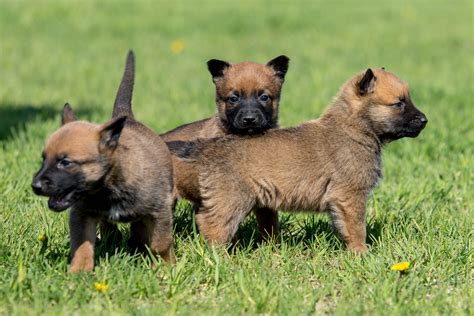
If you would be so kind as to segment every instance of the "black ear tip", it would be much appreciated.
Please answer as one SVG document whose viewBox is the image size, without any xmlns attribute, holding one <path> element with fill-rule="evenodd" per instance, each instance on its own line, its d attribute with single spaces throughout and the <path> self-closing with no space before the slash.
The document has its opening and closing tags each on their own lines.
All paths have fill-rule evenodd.
<svg viewBox="0 0 474 316">
<path fill-rule="evenodd" d="M 281 55 L 276 58 L 279 59 L 283 61 L 289 62 L 290 60 L 291 59 L 287 56 L 285 55 Z"/>
<path fill-rule="evenodd" d="M 277 57 L 276 57 L 270 61 L 269 60 L 268 65 L 288 65 L 288 64 L 290 60 L 286 55 L 281 55 Z"/>
<path fill-rule="evenodd" d="M 65 103 L 64 107 L 63 108 L 63 113 L 71 113 L 72 115 L 73 110 L 70 104 L 69 103 Z"/>
<path fill-rule="evenodd" d="M 271 60 L 267 63 L 267 66 L 271 67 L 275 73 L 276 76 L 283 80 L 288 70 L 289 64 L 289 58 L 285 55 L 281 55 Z"/>
<path fill-rule="evenodd" d="M 230 65 L 226 62 L 221 60 L 215 59 L 211 59 L 207 61 L 207 66 L 210 68 L 215 67 L 219 67 L 228 66 Z"/>
<path fill-rule="evenodd" d="M 209 60 L 208 60 L 206 64 L 207 64 L 208 68 L 213 67 L 211 66 L 215 64 L 217 60 L 215 59 L 211 59 Z"/>
<path fill-rule="evenodd" d="M 76 117 L 69 103 L 65 103 L 63 110 L 61 114 L 61 121 L 62 125 L 76 120 Z"/>
<path fill-rule="evenodd" d="M 371 80 L 369 79 L 375 78 L 375 75 L 371 68 L 367 68 L 367 69 L 364 73 L 362 77 L 362 81 Z"/>
<path fill-rule="evenodd" d="M 208 69 L 212 76 L 215 78 L 223 76 L 224 72 L 225 69 L 231 66 L 230 65 L 230 64 L 224 61 L 215 59 L 212 59 L 207 62 Z"/>
</svg>

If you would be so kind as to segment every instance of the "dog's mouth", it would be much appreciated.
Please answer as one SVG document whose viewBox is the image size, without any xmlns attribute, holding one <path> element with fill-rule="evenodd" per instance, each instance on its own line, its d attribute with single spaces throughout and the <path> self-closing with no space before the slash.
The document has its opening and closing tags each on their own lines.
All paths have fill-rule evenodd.
<svg viewBox="0 0 474 316">
<path fill-rule="evenodd" d="M 403 138 L 407 137 L 410 138 L 415 138 L 420 134 L 423 129 L 424 128 L 406 128 L 393 133 L 389 133 L 383 134 L 379 136 L 382 141 L 388 141 L 388 142 L 397 140 Z"/>
<path fill-rule="evenodd" d="M 405 137 L 409 137 L 412 138 L 416 137 L 421 133 L 421 129 L 417 130 L 410 130 L 406 132 L 403 136 Z"/>
<path fill-rule="evenodd" d="M 406 129 L 404 132 L 404 137 L 408 137 L 413 138 L 418 136 L 424 128 L 425 126 L 425 124 L 422 125 Z"/>
<path fill-rule="evenodd" d="M 50 196 L 48 200 L 48 207 L 52 210 L 56 212 L 60 212 L 65 210 L 71 206 L 74 201 L 73 196 L 74 198 L 74 190 L 64 194 L 60 195 Z"/>
<path fill-rule="evenodd" d="M 271 128 L 272 127 L 268 125 L 266 121 L 262 121 L 264 122 L 252 123 L 245 123 L 235 122 L 231 128 L 231 132 L 234 134 L 243 135 L 252 135 L 261 133 Z"/>
</svg>

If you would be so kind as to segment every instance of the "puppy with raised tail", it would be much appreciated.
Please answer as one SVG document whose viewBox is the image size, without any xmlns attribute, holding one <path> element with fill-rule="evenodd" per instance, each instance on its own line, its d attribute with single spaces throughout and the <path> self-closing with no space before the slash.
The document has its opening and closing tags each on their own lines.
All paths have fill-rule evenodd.
<svg viewBox="0 0 474 316">
<path fill-rule="evenodd" d="M 293 211 L 305 210 L 329 212 L 335 227 L 350 250 L 358 253 L 367 251 L 366 240 L 366 201 L 381 175 L 381 157 L 383 144 L 405 137 L 416 137 L 427 124 L 427 117 L 416 108 L 411 99 L 407 84 L 383 68 L 359 73 L 342 87 L 332 106 L 319 118 L 296 127 L 269 131 L 260 137 L 250 138 L 227 137 L 193 142 L 175 142 L 171 148 L 188 163 L 198 168 L 202 206 L 195 217 L 200 231 L 211 244 L 222 244 L 231 240 L 239 225 L 253 207 L 263 207 Z"/>
<path fill-rule="evenodd" d="M 42 166 L 33 179 L 32 184 L 33 191 L 37 194 L 49 197 L 48 207 L 54 211 L 59 212 L 71 208 L 69 224 L 71 243 L 71 257 L 70 272 L 91 271 L 94 266 L 94 249 L 98 223 L 104 228 L 119 222 L 131 222 L 131 235 L 129 243 L 133 249 L 144 250 L 148 247 L 153 254 L 159 255 L 167 262 L 174 262 L 174 255 L 172 233 L 173 179 L 171 156 L 164 141 L 157 135 L 142 124 L 134 120 L 131 105 L 134 80 L 134 56 L 131 51 L 127 57 L 125 72 L 118 90 L 114 107 L 112 120 L 102 125 L 77 120 L 70 106 L 66 103 L 62 116 L 62 126 L 49 137 L 44 148 Z"/>
</svg>

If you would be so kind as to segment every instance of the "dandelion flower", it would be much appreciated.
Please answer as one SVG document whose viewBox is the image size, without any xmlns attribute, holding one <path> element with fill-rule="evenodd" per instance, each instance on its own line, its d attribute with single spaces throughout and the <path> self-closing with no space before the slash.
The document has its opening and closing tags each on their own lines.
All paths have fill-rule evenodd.
<svg viewBox="0 0 474 316">
<path fill-rule="evenodd" d="M 38 240 L 41 242 L 43 242 L 47 241 L 48 238 L 46 234 L 43 233 L 38 235 Z"/>
<path fill-rule="evenodd" d="M 108 285 L 104 283 L 97 282 L 94 284 L 96 291 L 103 293 L 106 293 L 107 292 L 109 287 Z"/>
<path fill-rule="evenodd" d="M 174 54 L 178 54 L 182 52 L 184 50 L 185 46 L 184 40 L 178 39 L 171 43 L 171 50 Z"/>
<path fill-rule="evenodd" d="M 403 272 L 407 270 L 410 266 L 410 263 L 408 262 L 399 262 L 401 263 L 397 263 L 393 265 L 392 265 L 390 269 L 394 271 L 398 271 Z"/>
</svg>

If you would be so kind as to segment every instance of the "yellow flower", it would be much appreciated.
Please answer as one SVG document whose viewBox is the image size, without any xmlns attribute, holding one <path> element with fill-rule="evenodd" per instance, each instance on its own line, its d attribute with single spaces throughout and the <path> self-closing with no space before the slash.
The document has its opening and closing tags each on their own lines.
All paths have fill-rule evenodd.
<svg viewBox="0 0 474 316">
<path fill-rule="evenodd" d="M 178 39 L 171 43 L 171 50 L 174 54 L 178 54 L 182 52 L 184 50 L 185 46 L 184 40 Z"/>
<path fill-rule="evenodd" d="M 94 286 L 95 286 L 95 288 L 98 292 L 105 293 L 107 292 L 109 287 L 108 285 L 104 283 L 96 282 Z"/>
<path fill-rule="evenodd" d="M 43 234 L 39 234 L 38 236 L 38 240 L 41 242 L 43 242 L 47 241 L 48 238 L 47 235 L 42 233 Z"/>
<path fill-rule="evenodd" d="M 393 265 L 392 265 L 390 269 L 394 271 L 398 271 L 402 272 L 407 270 L 410 266 L 410 263 L 408 262 L 400 262 L 402 263 L 397 263 Z"/>
</svg>

